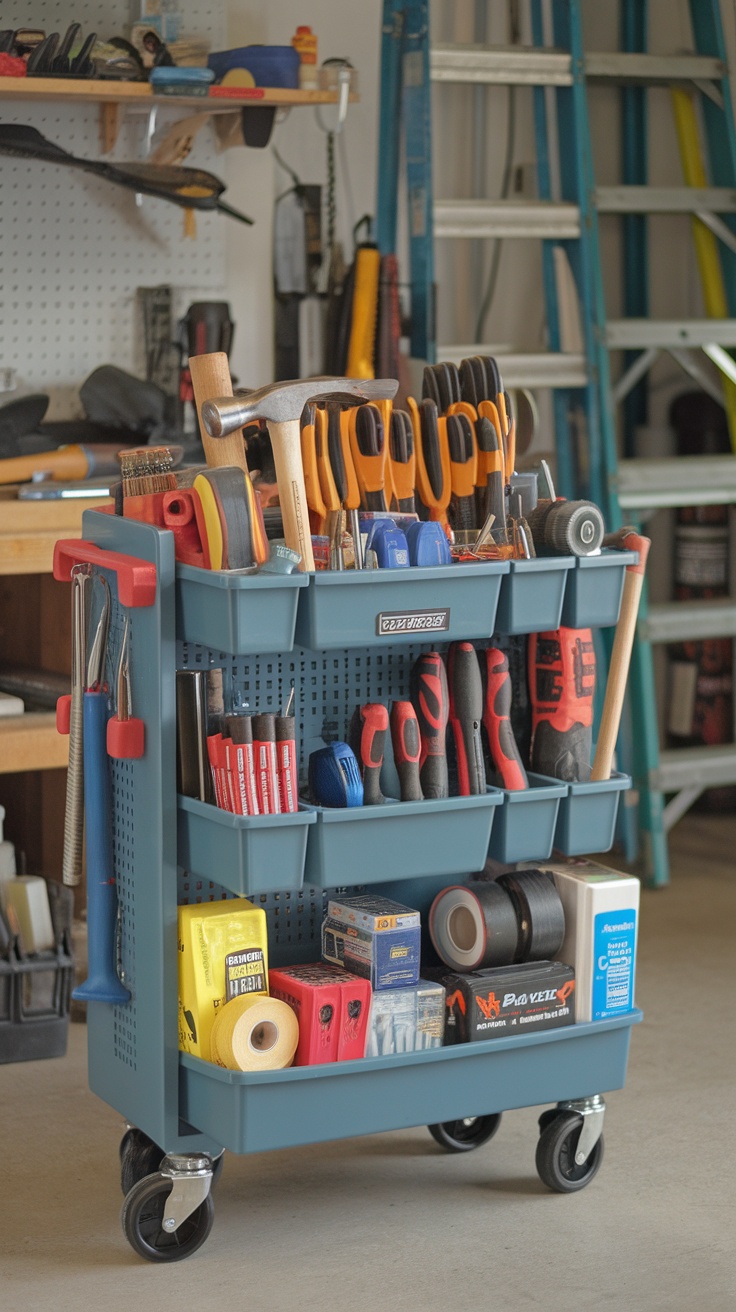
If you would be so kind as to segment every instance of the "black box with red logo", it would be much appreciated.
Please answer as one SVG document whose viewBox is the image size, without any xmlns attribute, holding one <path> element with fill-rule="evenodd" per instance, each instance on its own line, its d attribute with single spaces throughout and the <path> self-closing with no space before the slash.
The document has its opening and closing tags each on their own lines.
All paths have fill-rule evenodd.
<svg viewBox="0 0 736 1312">
<path fill-rule="evenodd" d="M 445 971 L 430 972 L 446 989 L 445 1044 L 449 1045 L 537 1031 L 571 1024 L 574 1019 L 573 993 L 575 986 L 574 968 L 560 962 L 540 961 L 521 965 L 513 965 L 461 974 Z"/>
</svg>

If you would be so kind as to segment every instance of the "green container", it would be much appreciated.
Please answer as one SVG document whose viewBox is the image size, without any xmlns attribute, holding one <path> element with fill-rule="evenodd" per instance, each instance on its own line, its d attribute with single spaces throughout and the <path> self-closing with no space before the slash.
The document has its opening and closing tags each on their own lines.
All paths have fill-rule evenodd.
<svg viewBox="0 0 736 1312">
<path fill-rule="evenodd" d="M 348 808 L 313 808 L 317 823 L 309 831 L 304 882 L 317 887 L 332 888 L 345 885 L 379 883 L 440 875 L 470 874 L 481 870 L 485 862 L 496 808 L 502 801 L 502 791 L 491 788 L 484 795 L 402 803 L 391 799 L 380 805 Z"/>
<path fill-rule="evenodd" d="M 298 598 L 301 590 L 307 589 L 309 578 L 307 574 L 275 575 L 266 573 L 247 575 L 203 569 L 179 563 L 176 567 L 176 611 L 177 637 L 191 643 L 200 643 L 214 651 L 236 654 L 256 654 L 291 650 L 293 646 Z"/>
<path fill-rule="evenodd" d="M 528 772 L 529 789 L 519 790 L 501 790 L 503 801 L 498 811 L 491 835 L 488 857 L 503 863 L 532 860 L 545 860 L 551 855 L 560 803 L 567 793 L 568 784 L 550 777 Z"/>
<path fill-rule="evenodd" d="M 177 801 L 177 839 L 179 864 L 192 873 L 216 883 L 241 896 L 286 890 L 297 891 L 302 889 L 308 832 L 317 819 L 314 813 L 306 809 L 287 814 L 256 816 L 239 816 L 195 799 L 179 795 Z"/>
<path fill-rule="evenodd" d="M 309 589 L 300 595 L 296 631 L 297 644 L 315 651 L 394 645 L 398 643 L 426 642 L 436 637 L 440 641 L 489 638 L 495 630 L 497 607 L 502 580 L 508 571 L 509 561 L 493 561 L 458 565 L 338 572 L 325 570 L 311 575 Z"/>
<path fill-rule="evenodd" d="M 569 572 L 574 568 L 575 558 L 571 556 L 541 557 L 528 560 L 511 560 L 509 572 L 503 579 L 496 618 L 496 631 L 501 634 L 516 634 L 556 630 L 560 624 L 566 584 Z"/>
</svg>

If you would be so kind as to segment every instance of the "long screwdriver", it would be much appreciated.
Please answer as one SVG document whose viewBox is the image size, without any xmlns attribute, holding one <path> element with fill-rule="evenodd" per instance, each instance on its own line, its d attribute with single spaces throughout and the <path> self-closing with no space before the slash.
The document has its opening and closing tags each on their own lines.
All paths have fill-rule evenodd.
<svg viewBox="0 0 736 1312">
<path fill-rule="evenodd" d="M 448 656 L 449 716 L 455 743 L 458 778 L 458 791 L 460 796 L 477 795 L 485 792 L 486 784 L 485 770 L 480 731 L 483 712 L 483 694 L 480 670 L 475 650 L 471 642 L 455 642 L 450 645 Z"/>
</svg>

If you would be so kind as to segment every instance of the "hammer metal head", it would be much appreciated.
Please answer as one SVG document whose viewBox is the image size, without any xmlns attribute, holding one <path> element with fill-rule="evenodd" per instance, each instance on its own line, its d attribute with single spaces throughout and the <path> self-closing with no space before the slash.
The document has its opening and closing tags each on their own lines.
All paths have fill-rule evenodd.
<svg viewBox="0 0 736 1312">
<path fill-rule="evenodd" d="M 277 423 L 299 420 L 305 405 L 311 401 L 335 401 L 348 405 L 369 401 L 393 398 L 398 389 L 398 382 L 392 379 L 368 380 L 333 377 L 317 377 L 310 379 L 278 382 L 243 395 L 213 399 L 204 402 L 201 409 L 202 420 L 209 435 L 214 438 L 223 437 L 247 424 L 259 419 Z"/>
</svg>

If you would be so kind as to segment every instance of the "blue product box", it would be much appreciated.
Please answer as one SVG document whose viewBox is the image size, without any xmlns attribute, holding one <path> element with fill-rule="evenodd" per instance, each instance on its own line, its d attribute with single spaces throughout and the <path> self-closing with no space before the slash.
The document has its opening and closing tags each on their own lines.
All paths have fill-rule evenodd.
<svg viewBox="0 0 736 1312">
<path fill-rule="evenodd" d="M 328 903 L 328 915 L 322 926 L 322 958 L 370 981 L 374 991 L 410 986 L 419 983 L 421 925 L 419 913 L 385 899 L 365 897 Z"/>
</svg>

